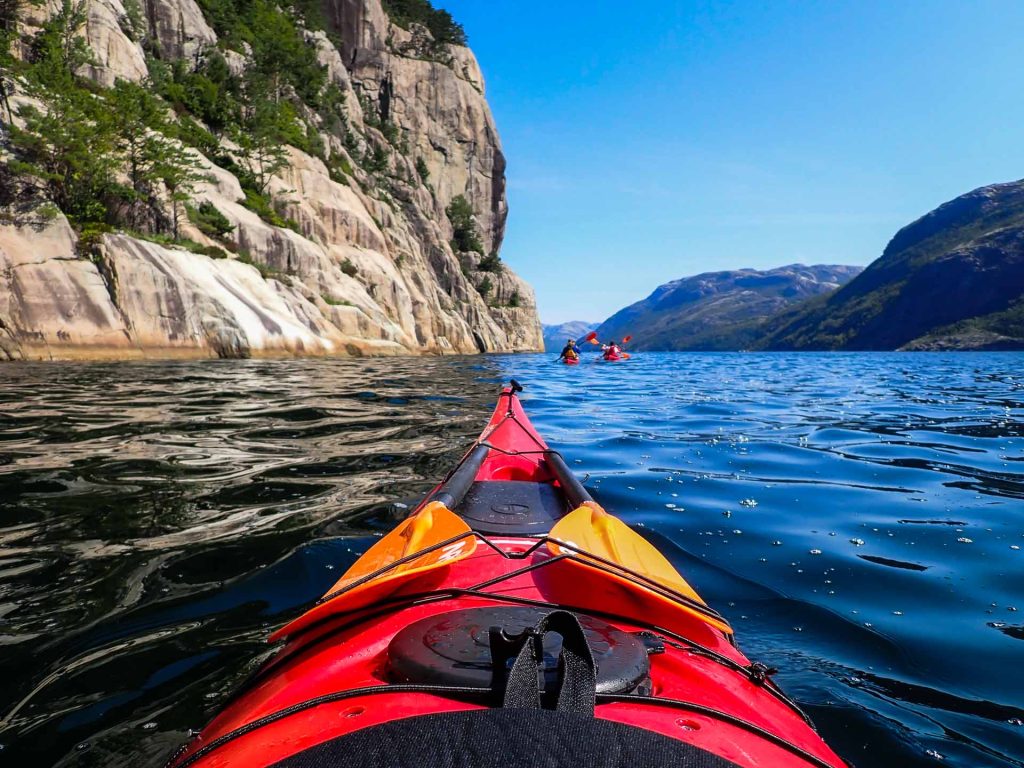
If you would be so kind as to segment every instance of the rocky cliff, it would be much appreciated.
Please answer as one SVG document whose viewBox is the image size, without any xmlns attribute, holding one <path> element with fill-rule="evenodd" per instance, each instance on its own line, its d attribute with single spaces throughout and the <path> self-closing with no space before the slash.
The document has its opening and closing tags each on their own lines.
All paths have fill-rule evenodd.
<svg viewBox="0 0 1024 768">
<path fill-rule="evenodd" d="M 774 319 L 769 333 L 757 346 L 769 349 L 833 349 L 856 350 L 930 349 L 1024 349 L 1024 181 L 982 187 L 946 203 L 900 230 L 892 239 L 881 256 L 849 284 L 828 297 L 797 308 Z"/>
<path fill-rule="evenodd" d="M 598 335 L 601 340 L 618 339 L 632 334 L 631 349 L 662 350 L 735 350 L 748 348 L 764 331 L 766 322 L 783 309 L 820 295 L 831 293 L 860 272 L 860 267 L 833 265 L 806 266 L 796 264 L 769 270 L 744 269 L 700 274 L 661 285 L 647 298 L 621 310 L 599 326 Z"/>
<path fill-rule="evenodd" d="M 42 7 L 25 6 L 4 78 L 7 101 L 0 185 L 0 359 L 337 354 L 461 353 L 540 350 L 543 343 L 532 290 L 498 258 L 506 221 L 505 161 L 476 60 L 468 48 L 434 39 L 427 25 L 390 20 L 379 0 L 328 0 L 323 5 L 259 3 L 259 13 L 302 38 L 283 51 L 293 57 L 312 51 L 315 89 L 267 75 L 274 88 L 272 99 L 237 101 L 237 124 L 217 125 L 213 102 L 233 89 L 244 95 L 252 74 L 274 59 L 254 26 L 239 34 L 215 2 L 188 0 L 87 0 L 81 25 L 67 24 L 89 49 L 72 74 L 93 84 L 79 98 L 111 102 L 119 80 L 137 84 L 158 101 L 145 137 L 161 136 L 192 169 L 192 181 L 176 189 L 170 173 L 140 185 L 125 149 L 116 172 L 119 188 L 100 197 L 106 208 L 96 215 L 54 201 L 52 176 L 31 169 L 25 159 L 46 135 L 42 115 L 53 115 L 62 98 L 50 80 L 34 87 L 30 65 L 55 17 L 78 5 L 54 0 Z M 255 121 L 263 103 L 273 103 L 276 134 L 258 134 Z M 280 136 L 273 147 L 259 137 Z"/>
</svg>

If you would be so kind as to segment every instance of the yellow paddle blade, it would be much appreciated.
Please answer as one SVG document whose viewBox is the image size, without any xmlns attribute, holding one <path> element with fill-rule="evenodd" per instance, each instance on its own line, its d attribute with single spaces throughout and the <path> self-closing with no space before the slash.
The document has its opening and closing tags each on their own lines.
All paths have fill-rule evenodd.
<svg viewBox="0 0 1024 768">
<path fill-rule="evenodd" d="M 408 518 L 374 545 L 347 570 L 325 595 L 326 600 L 271 635 L 271 641 L 290 635 L 333 614 L 360 609 L 385 598 L 400 588 L 417 581 L 427 573 L 464 559 L 475 551 L 477 541 L 468 525 L 440 502 L 432 502 Z M 415 553 L 430 550 L 418 557 Z M 439 546 L 453 539 L 458 540 Z M 401 564 L 393 565 L 404 558 Z"/>
<path fill-rule="evenodd" d="M 348 569 L 338 582 L 328 591 L 328 595 L 344 589 L 350 585 L 404 558 L 458 536 L 470 533 L 472 528 L 440 502 L 431 502 L 418 512 L 408 518 L 374 545 Z M 403 575 L 423 571 L 463 559 L 475 550 L 476 542 L 475 537 L 468 537 L 410 560 L 383 573 L 373 581 L 393 579 Z"/>
<path fill-rule="evenodd" d="M 560 519 L 550 531 L 549 537 L 595 556 L 619 565 L 624 569 L 639 575 L 703 605 L 704 601 L 659 551 L 620 520 L 607 512 L 594 502 L 585 502 L 582 506 Z M 727 633 L 733 632 L 728 624 L 705 615 L 680 603 L 672 603 Z M 555 554 L 578 554 L 549 541 L 549 550 Z M 644 584 L 633 581 L 633 585 L 643 588 Z"/>
</svg>

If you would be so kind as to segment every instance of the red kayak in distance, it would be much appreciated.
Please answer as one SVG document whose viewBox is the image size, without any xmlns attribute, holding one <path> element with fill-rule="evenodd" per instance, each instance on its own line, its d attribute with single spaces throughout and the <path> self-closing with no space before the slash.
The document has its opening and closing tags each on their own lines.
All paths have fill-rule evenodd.
<svg viewBox="0 0 1024 768">
<path fill-rule="evenodd" d="M 562 358 L 562 362 L 566 365 L 579 365 L 579 358 Z"/>
<path fill-rule="evenodd" d="M 270 636 L 283 646 L 228 702 L 219 714 L 170 761 L 171 768 L 355 766 L 363 767 L 556 768 L 654 768 L 665 765 L 710 768 L 841 768 L 843 761 L 828 747 L 799 708 L 772 682 L 768 666 L 749 660 L 737 647 L 728 620 L 709 607 L 673 565 L 640 535 L 603 509 L 531 425 L 517 396 L 521 388 L 514 380 L 501 394 L 486 428 L 462 459 L 407 518 L 360 557 L 314 606 Z"/>
</svg>

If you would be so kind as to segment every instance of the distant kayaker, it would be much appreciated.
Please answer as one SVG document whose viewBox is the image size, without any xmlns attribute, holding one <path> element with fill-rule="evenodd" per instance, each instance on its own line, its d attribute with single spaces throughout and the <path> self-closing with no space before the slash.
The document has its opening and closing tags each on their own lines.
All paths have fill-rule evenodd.
<svg viewBox="0 0 1024 768">
<path fill-rule="evenodd" d="M 566 345 L 561 352 L 558 359 L 575 360 L 579 360 L 579 352 L 575 340 L 570 338 L 568 340 Z"/>
<path fill-rule="evenodd" d="M 613 359 L 617 358 L 621 355 L 621 351 L 615 340 L 614 340 L 602 345 L 602 351 L 605 359 Z"/>
</svg>

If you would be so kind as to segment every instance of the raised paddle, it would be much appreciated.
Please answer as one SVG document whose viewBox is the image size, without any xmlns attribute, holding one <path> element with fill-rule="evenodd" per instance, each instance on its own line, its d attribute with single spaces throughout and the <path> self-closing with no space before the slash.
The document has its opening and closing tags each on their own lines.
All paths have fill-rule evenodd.
<svg viewBox="0 0 1024 768">
<path fill-rule="evenodd" d="M 560 547 L 557 542 L 548 542 L 549 550 L 555 554 L 567 554 L 586 565 L 586 554 L 576 553 L 575 549 L 621 566 L 623 570 L 636 574 L 681 595 L 702 606 L 706 605 L 702 599 L 662 554 L 648 542 L 619 519 L 608 513 L 595 502 L 586 502 L 580 507 L 561 518 L 550 531 L 549 538 L 563 542 L 574 549 Z M 720 619 L 654 592 L 658 596 L 682 610 L 695 615 L 724 632 L 732 633 L 731 627 Z M 630 585 L 645 588 L 643 583 L 632 581 Z"/>
</svg>

